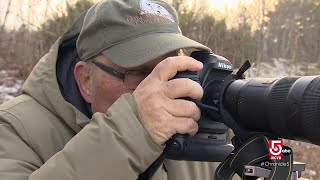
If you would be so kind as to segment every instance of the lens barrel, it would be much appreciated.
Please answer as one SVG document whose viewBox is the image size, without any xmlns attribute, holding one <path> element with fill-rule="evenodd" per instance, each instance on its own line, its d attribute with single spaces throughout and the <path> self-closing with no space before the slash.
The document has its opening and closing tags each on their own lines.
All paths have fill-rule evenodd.
<svg viewBox="0 0 320 180">
<path fill-rule="evenodd" d="M 318 134 L 320 131 L 320 77 L 314 76 L 307 76 L 303 77 L 286 77 L 278 79 L 261 79 L 237 80 L 230 84 L 224 93 L 223 104 L 241 126 L 251 132 L 263 132 L 275 136 L 290 139 L 300 140 L 310 142 L 314 144 L 320 145 L 320 135 Z"/>
</svg>

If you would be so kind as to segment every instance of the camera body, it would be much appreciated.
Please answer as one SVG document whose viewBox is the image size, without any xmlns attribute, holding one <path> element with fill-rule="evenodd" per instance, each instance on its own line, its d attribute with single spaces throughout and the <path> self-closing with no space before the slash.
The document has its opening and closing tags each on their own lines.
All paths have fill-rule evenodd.
<svg viewBox="0 0 320 180">
<path fill-rule="evenodd" d="M 204 95 L 201 102 L 194 102 L 201 108 L 201 116 L 199 122 L 198 120 L 199 129 L 196 135 L 191 137 L 192 136 L 178 134 L 173 136 L 171 139 L 166 142 L 166 147 L 164 151 L 165 157 L 169 159 L 196 161 L 205 161 L 220 162 L 224 160 L 231 152 L 234 149 L 232 145 L 229 141 L 229 129 L 226 125 L 222 123 L 218 113 L 224 85 L 225 87 L 225 79 L 229 77 L 233 70 L 232 65 L 226 58 L 207 52 L 194 51 L 190 56 L 204 64 L 204 68 L 200 71 L 196 72 L 187 71 L 183 72 L 178 72 L 174 78 L 188 78 L 199 83 L 204 90 Z"/>
</svg>

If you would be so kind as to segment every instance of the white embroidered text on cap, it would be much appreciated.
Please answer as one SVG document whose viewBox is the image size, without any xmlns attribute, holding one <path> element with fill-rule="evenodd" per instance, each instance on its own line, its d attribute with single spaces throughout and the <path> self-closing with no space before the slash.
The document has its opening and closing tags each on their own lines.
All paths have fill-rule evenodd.
<svg viewBox="0 0 320 180">
<path fill-rule="evenodd" d="M 173 23 L 175 22 L 172 15 L 163 7 L 160 5 L 155 3 L 148 0 L 141 0 L 140 3 L 140 10 L 141 10 L 140 14 L 143 15 L 149 13 L 151 14 L 160 16 L 165 18 L 173 22 Z"/>
</svg>

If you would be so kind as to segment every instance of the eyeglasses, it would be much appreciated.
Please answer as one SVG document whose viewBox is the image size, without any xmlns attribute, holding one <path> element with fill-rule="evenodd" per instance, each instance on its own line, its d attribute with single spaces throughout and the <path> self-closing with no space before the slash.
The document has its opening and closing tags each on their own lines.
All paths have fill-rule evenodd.
<svg viewBox="0 0 320 180">
<path fill-rule="evenodd" d="M 90 60 L 90 61 L 102 70 L 110 74 L 123 80 L 124 86 L 128 89 L 133 90 L 149 75 L 152 71 L 152 69 L 145 69 L 131 70 L 127 70 L 124 72 L 120 72 L 111 67 L 104 64 L 94 59 Z"/>
</svg>

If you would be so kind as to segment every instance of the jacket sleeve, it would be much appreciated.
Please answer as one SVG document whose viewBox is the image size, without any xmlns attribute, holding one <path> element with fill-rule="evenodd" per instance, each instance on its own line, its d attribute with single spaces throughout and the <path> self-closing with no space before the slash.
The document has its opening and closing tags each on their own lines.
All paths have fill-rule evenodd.
<svg viewBox="0 0 320 180">
<path fill-rule="evenodd" d="M 13 180 L 51 180 L 55 179 L 64 180 L 76 180 L 129 179 L 136 179 L 138 175 L 146 169 L 161 153 L 164 147 L 157 145 L 148 134 L 140 122 L 135 103 L 131 94 L 124 94 L 108 109 L 107 113 L 95 113 L 91 122 L 87 125 L 75 136 L 67 143 L 63 149 L 55 154 L 47 161 L 43 163 L 37 154 L 20 138 L 15 130 L 10 124 L 0 120 L 0 179 Z"/>
</svg>

